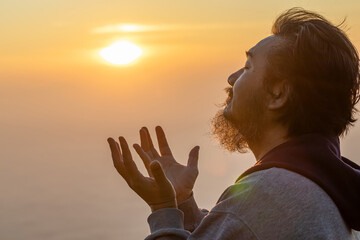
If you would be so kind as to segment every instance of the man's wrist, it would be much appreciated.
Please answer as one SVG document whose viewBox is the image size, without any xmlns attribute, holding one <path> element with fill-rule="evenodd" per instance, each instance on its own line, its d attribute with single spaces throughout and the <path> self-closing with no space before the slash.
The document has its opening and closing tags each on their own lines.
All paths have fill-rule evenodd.
<svg viewBox="0 0 360 240">
<path fill-rule="evenodd" d="M 193 194 L 192 190 L 191 192 L 187 193 L 189 194 L 184 194 L 178 197 L 177 198 L 177 203 L 180 204 L 190 198 Z"/>
<path fill-rule="evenodd" d="M 178 208 L 176 199 L 175 199 L 172 201 L 157 204 L 153 204 L 149 205 L 151 209 L 152 213 L 153 212 L 160 209 L 165 208 Z"/>
</svg>

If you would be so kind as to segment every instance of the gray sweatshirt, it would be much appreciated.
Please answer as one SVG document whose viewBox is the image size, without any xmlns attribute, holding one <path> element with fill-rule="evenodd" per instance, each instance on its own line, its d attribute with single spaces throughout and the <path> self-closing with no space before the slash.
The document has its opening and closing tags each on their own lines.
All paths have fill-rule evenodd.
<svg viewBox="0 0 360 240">
<path fill-rule="evenodd" d="M 151 233 L 145 240 L 186 239 L 256 239 L 260 240 L 271 239 L 313 239 L 360 240 L 360 232 L 350 229 L 344 221 L 337 207 L 327 193 L 314 182 L 294 172 L 281 168 L 274 167 L 269 169 L 258 171 L 250 174 L 243 178 L 235 184 L 227 188 L 211 211 L 202 210 L 198 208 L 193 196 L 179 205 L 179 209 L 175 208 L 166 208 L 155 211 L 148 217 Z"/>
</svg>

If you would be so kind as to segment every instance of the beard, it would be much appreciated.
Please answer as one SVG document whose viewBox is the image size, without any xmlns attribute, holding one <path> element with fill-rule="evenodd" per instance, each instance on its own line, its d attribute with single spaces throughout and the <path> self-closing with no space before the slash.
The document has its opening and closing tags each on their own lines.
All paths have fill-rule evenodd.
<svg viewBox="0 0 360 240">
<path fill-rule="evenodd" d="M 262 97 L 259 93 L 255 93 L 249 97 L 245 103 L 241 105 L 240 109 L 235 109 L 241 113 L 236 120 L 232 113 L 226 110 L 226 106 L 232 101 L 232 89 L 229 87 L 224 90 L 228 93 L 228 97 L 225 102 L 225 103 L 220 106 L 224 107 L 216 113 L 211 122 L 212 126 L 212 134 L 219 142 L 221 146 L 231 152 L 237 152 L 244 153 L 248 152 L 249 147 L 249 143 L 256 142 L 261 137 L 262 127 L 263 126 L 262 115 L 264 108 Z"/>
</svg>

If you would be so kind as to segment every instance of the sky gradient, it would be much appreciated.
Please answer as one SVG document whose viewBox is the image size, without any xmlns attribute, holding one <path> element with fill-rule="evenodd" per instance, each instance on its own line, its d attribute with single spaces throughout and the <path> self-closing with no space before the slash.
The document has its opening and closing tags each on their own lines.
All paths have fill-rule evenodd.
<svg viewBox="0 0 360 240">
<path fill-rule="evenodd" d="M 238 176 L 256 161 L 251 154 L 230 154 L 220 148 L 210 134 L 210 120 L 226 97 L 227 77 L 245 63 L 245 51 L 270 34 L 271 27 L 277 15 L 291 7 L 298 6 L 321 13 L 333 23 L 339 23 L 347 16 L 348 35 L 358 49 L 360 48 L 360 1 L 354 1 L 313 1 L 237 1 L 233 0 L 163 1 L 158 0 L 146 1 L 79 0 L 75 1 L 35 0 L 14 0 L 0 2 L 0 106 L 1 110 L 0 159 L 0 189 L 2 193 L 0 209 L 0 239 L 46 239 L 50 240 L 85 239 L 143 239 L 149 232 L 146 219 L 150 212 L 149 208 L 126 184 L 113 168 L 109 149 L 106 141 L 107 137 L 125 136 L 131 144 L 139 141 L 139 129 L 146 125 L 154 135 L 154 126 L 161 125 L 167 134 L 169 143 L 176 158 L 182 163 L 186 163 L 189 150 L 196 145 L 200 145 L 199 176 L 194 191 L 200 207 L 211 208 L 225 188 L 234 182 Z M 118 40 L 129 40 L 143 49 L 144 54 L 130 65 L 116 66 L 106 63 L 99 55 L 99 50 Z M 360 164 L 358 143 L 360 138 L 360 127 L 358 123 L 341 141 L 342 154 Z M 131 24 L 143 26 L 142 30 L 132 32 L 124 31 L 98 31 L 105 26 Z M 141 162 L 133 150 L 135 160 L 142 169 Z"/>
</svg>

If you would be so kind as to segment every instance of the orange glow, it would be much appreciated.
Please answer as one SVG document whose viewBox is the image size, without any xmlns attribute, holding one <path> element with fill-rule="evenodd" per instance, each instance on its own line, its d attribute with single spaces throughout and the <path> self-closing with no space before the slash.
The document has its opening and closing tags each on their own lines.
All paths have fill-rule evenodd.
<svg viewBox="0 0 360 240">
<path fill-rule="evenodd" d="M 194 192 L 200 207 L 211 208 L 224 189 L 254 163 L 252 155 L 244 162 L 244 155 L 230 155 L 221 149 L 210 135 L 210 119 L 219 109 L 215 106 L 225 101 L 228 76 L 243 66 L 246 58 L 244 52 L 270 33 L 272 23 L 280 12 L 295 5 L 319 12 L 334 23 L 339 23 L 347 15 L 348 35 L 360 51 L 360 0 L 347 0 L 340 2 L 323 0 L 313 1 L 304 0 L 292 1 L 211 1 L 205 0 L 189 1 L 131 0 L 85 1 L 64 0 L 60 1 L 34 1 L 13 0 L 1 2 L 0 47 L 0 108 L 2 112 L 0 119 L 0 160 L 1 215 L 1 239 L 143 239 L 149 232 L 146 220 L 150 209 L 134 194 L 114 170 L 106 139 L 110 137 L 125 136 L 131 145 L 140 141 L 138 130 L 143 126 L 147 126 L 154 137 L 154 127 L 159 124 L 164 128 L 173 152 L 179 162 L 186 164 L 188 151 L 196 145 L 200 145 L 199 176 Z M 359 162 L 360 120 L 342 143 L 344 147 L 342 154 Z M 140 169 L 147 173 L 135 151 L 132 156 Z"/>
</svg>

